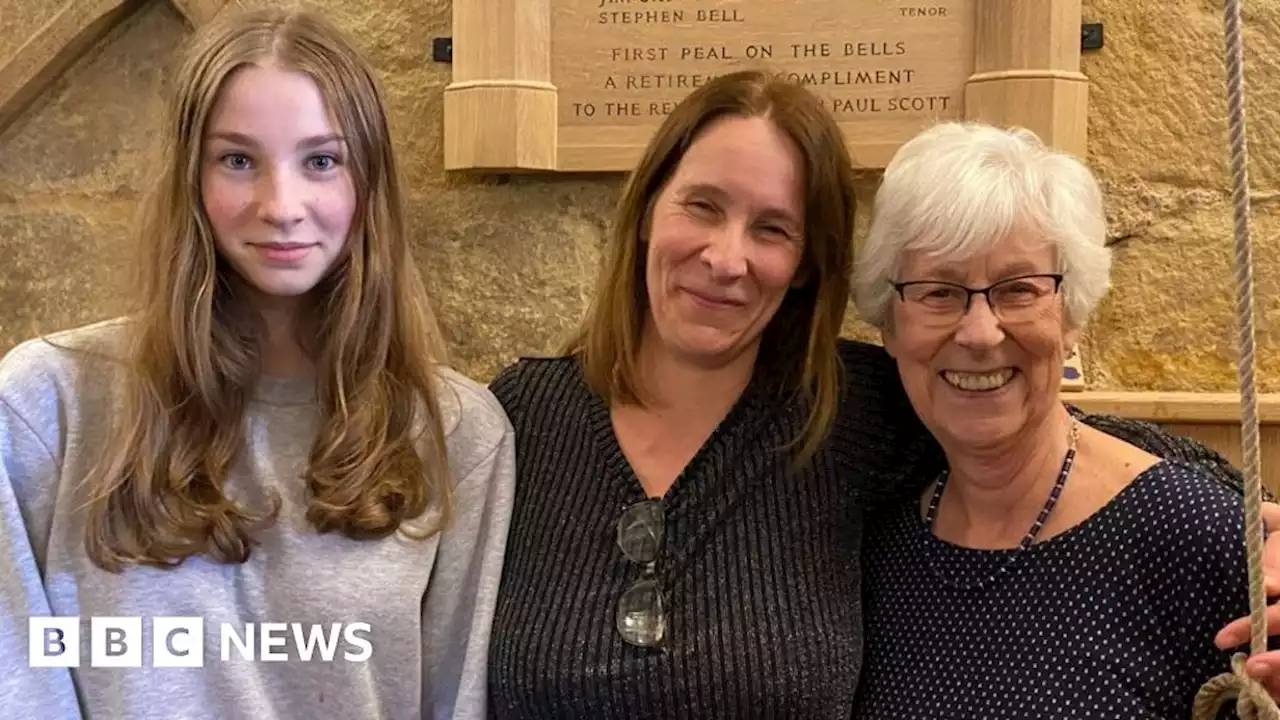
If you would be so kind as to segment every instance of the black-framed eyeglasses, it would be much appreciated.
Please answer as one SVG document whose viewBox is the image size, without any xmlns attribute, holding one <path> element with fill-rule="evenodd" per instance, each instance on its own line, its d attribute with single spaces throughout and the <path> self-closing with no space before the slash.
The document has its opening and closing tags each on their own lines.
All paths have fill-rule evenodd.
<svg viewBox="0 0 1280 720">
<path fill-rule="evenodd" d="M 616 627 L 623 639 L 630 644 L 643 647 L 653 647 L 662 643 L 666 629 L 666 612 L 656 570 L 657 562 L 665 544 L 665 510 L 660 500 L 644 500 L 628 506 L 618 520 L 616 529 L 617 545 L 626 558 L 641 567 L 640 575 L 619 598 L 616 610 Z"/>
<path fill-rule="evenodd" d="M 1016 323 L 1034 319 L 1044 310 L 1044 301 L 1059 292 L 1064 276 L 1061 272 L 1024 275 L 1005 279 L 983 288 L 972 288 L 964 285 L 942 281 L 911 281 L 890 283 L 911 313 L 910 318 L 934 325 L 950 325 L 959 322 L 968 311 L 975 295 L 982 295 L 995 316 L 1003 322 Z"/>
</svg>

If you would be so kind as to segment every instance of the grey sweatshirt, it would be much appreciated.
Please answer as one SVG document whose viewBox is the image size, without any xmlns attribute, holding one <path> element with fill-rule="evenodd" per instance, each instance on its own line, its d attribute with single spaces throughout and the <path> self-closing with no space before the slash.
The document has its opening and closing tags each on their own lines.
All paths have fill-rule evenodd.
<svg viewBox="0 0 1280 720">
<path fill-rule="evenodd" d="M 487 650 L 513 495 L 514 445 L 508 418 L 486 387 L 444 369 L 441 399 L 456 493 L 456 517 L 448 532 L 423 542 L 396 536 L 380 541 L 353 541 L 336 534 L 317 535 L 304 521 L 305 488 L 299 479 L 320 419 L 311 383 L 268 379 L 259 387 L 245 422 L 246 456 L 227 481 L 227 494 L 253 501 L 268 486 L 279 491 L 283 504 L 279 521 L 261 536 L 246 564 L 222 566 L 198 557 L 170 571 L 135 566 L 118 575 L 96 569 L 83 551 L 82 483 L 119 399 L 118 365 L 100 356 L 119 356 L 124 322 L 117 319 L 49 336 L 54 344 L 79 350 L 72 353 L 38 338 L 18 346 L 0 361 L 0 718 L 54 720 L 77 718 L 136 720 L 311 720 L 385 718 L 481 718 L 485 717 Z M 29 637 L 29 618 L 47 624 L 49 616 L 79 617 L 79 667 L 30 667 L 29 651 L 65 665 L 76 645 L 69 635 L 41 629 Z M 139 618 L 121 623 L 92 642 L 93 617 Z M 141 667 L 94 666 L 95 645 L 106 662 L 125 660 Z M 203 667 L 161 666 L 200 659 Z"/>
</svg>

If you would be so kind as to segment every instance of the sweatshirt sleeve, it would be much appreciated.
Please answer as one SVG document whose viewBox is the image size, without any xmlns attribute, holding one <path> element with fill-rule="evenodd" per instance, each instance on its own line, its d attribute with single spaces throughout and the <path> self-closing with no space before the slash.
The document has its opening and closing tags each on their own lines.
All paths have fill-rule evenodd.
<svg viewBox="0 0 1280 720">
<path fill-rule="evenodd" d="M 55 456 L 29 424 L 5 398 L 0 385 L 0 718 L 42 718 L 50 720 L 77 720 L 82 718 L 70 670 L 56 667 L 29 667 L 29 618 L 52 615 L 30 528 L 37 524 L 34 515 L 38 510 L 24 503 L 24 488 L 34 494 L 53 496 L 58 480 L 58 464 Z"/>
<path fill-rule="evenodd" d="M 514 493 L 515 471 L 514 435 L 509 424 L 504 422 L 505 429 L 496 447 L 459 482 L 455 495 L 453 522 L 441 539 L 424 607 L 423 626 L 424 639 L 423 720 L 484 720 L 487 712 L 487 668 L 491 626 L 496 604 Z"/>
</svg>

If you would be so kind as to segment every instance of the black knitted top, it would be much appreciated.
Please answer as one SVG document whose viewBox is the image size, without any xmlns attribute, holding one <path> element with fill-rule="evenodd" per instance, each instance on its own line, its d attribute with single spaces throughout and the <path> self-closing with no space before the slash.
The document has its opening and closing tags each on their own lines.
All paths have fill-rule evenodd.
<svg viewBox="0 0 1280 720">
<path fill-rule="evenodd" d="M 900 493 L 917 493 L 942 465 L 942 453 L 910 408 L 892 360 L 879 346 L 844 340 L 840 349 L 846 384 L 835 426 L 813 462 L 797 472 L 778 447 L 791 438 L 804 416 L 801 408 L 776 396 L 760 378 L 751 385 L 664 497 L 667 538 L 657 569 L 668 613 L 667 641 L 661 649 L 628 646 L 614 627 L 616 603 L 639 571 L 616 547 L 616 524 L 624 508 L 646 497 L 614 434 L 606 403 L 590 392 L 575 358 L 524 359 L 502 371 L 490 385 L 516 427 L 518 468 L 516 501 L 493 628 L 488 678 L 491 717 L 540 719 L 849 718 L 863 658 L 860 553 L 867 510 Z M 1202 453 L 1203 447 L 1186 443 L 1160 448 L 1173 455 Z M 1118 423 L 1140 441 L 1148 428 Z"/>
<path fill-rule="evenodd" d="M 576 359 L 523 360 L 503 371 L 490 385 L 516 426 L 518 467 L 517 493 L 492 641 L 489 677 L 493 718 L 848 718 L 861 664 L 860 547 L 865 508 L 891 488 L 905 484 L 912 463 L 925 456 L 926 436 L 901 390 L 894 365 L 879 347 L 851 342 L 842 346 L 848 393 L 827 445 L 809 467 L 793 474 L 787 455 L 769 450 L 787 442 L 802 418 L 801 408 L 774 398 L 757 379 L 665 495 L 667 547 L 658 567 L 669 616 L 666 647 L 652 650 L 625 644 L 614 627 L 616 602 L 638 572 L 615 545 L 615 526 L 623 509 L 646 495 L 616 441 L 606 404 L 588 390 Z"/>
</svg>

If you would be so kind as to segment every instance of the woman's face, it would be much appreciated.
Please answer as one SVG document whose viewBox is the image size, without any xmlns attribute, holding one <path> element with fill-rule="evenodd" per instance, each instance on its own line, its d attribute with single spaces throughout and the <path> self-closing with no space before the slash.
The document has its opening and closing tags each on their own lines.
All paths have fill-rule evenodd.
<svg viewBox="0 0 1280 720">
<path fill-rule="evenodd" d="M 347 162 L 347 144 L 327 108 L 319 88 L 307 74 L 254 65 L 238 70 L 224 84 L 207 124 L 201 167 L 202 201 L 214 233 L 217 251 L 250 286 L 267 298 L 297 297 L 311 291 L 328 272 L 343 252 L 353 221 L 357 194 Z"/>
<path fill-rule="evenodd" d="M 730 117 L 710 124 L 688 150 L 652 206 L 645 247 L 647 265 L 645 281 L 649 300 L 649 325 L 666 349 L 688 361 L 704 366 L 720 366 L 756 349 L 763 332 L 796 279 L 804 248 L 804 164 L 799 148 L 766 119 Z"/>
<path fill-rule="evenodd" d="M 918 415 L 943 445 L 977 449 L 1002 446 L 1029 427 L 1035 427 L 1059 401 L 1061 370 L 1066 353 L 1079 335 L 1067 326 L 1057 279 L 1048 276 L 1056 272 L 1054 248 L 1045 242 L 1025 242 L 1023 237 L 1010 237 L 968 260 L 955 261 L 910 251 L 904 255 L 899 282 L 936 281 L 977 289 L 999 284 L 988 293 L 992 300 L 975 293 L 964 310 L 966 292 L 952 285 L 911 284 L 894 296 L 891 327 L 883 335 L 886 350 L 896 359 L 904 386 Z"/>
</svg>

